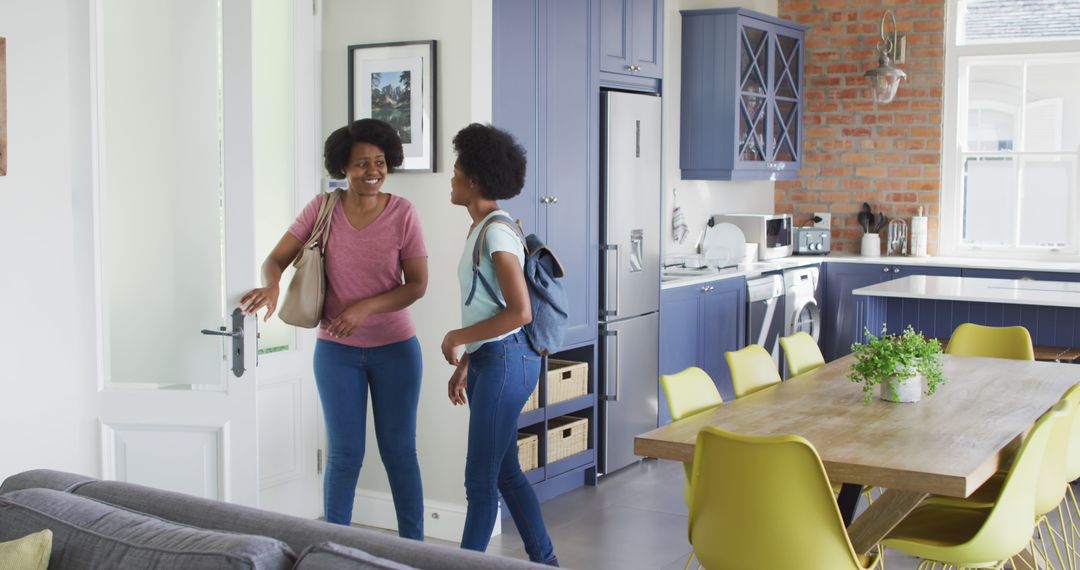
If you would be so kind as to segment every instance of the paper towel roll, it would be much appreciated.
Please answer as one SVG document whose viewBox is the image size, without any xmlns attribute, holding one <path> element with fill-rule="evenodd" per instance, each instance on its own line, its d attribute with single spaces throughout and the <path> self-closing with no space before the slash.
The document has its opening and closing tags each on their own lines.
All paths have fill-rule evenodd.
<svg viewBox="0 0 1080 570">
<path fill-rule="evenodd" d="M 910 251 L 912 256 L 919 257 L 927 257 L 928 227 L 928 218 L 925 216 L 913 216 L 911 222 L 911 243 Z"/>
</svg>

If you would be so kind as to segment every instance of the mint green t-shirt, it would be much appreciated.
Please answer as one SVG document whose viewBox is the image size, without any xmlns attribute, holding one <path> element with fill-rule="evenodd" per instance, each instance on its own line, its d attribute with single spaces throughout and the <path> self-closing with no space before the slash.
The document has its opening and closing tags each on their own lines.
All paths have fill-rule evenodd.
<svg viewBox="0 0 1080 570">
<path fill-rule="evenodd" d="M 504 211 L 498 210 L 491 213 L 472 229 L 466 241 L 458 268 L 459 281 L 461 290 L 462 326 L 466 327 L 490 318 L 502 310 L 478 279 L 475 293 L 469 306 L 465 306 L 473 281 L 473 265 L 472 258 L 473 250 L 481 229 L 488 219 L 499 214 L 510 216 Z M 492 257 L 494 253 L 499 251 L 513 253 L 518 259 L 520 267 L 524 268 L 525 252 L 522 244 L 515 231 L 504 224 L 496 222 L 491 224 L 486 233 L 484 246 L 481 251 L 480 271 L 498 297 L 500 302 L 505 306 L 505 300 L 500 289 Z M 485 343 L 504 338 L 520 330 L 519 328 L 500 336 L 475 342 L 466 345 L 466 352 L 472 353 Z"/>
</svg>

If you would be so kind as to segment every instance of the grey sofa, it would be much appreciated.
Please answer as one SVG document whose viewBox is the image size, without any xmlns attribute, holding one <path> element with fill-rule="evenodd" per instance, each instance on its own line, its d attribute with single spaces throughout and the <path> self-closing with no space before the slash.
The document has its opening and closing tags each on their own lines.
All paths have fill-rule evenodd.
<svg viewBox="0 0 1080 570">
<path fill-rule="evenodd" d="M 529 562 L 403 539 L 377 531 L 334 525 L 122 482 L 104 481 L 84 476 L 49 470 L 35 470 L 13 475 L 0 484 L 0 543 L 49 527 L 53 533 L 53 546 L 49 569 L 116 568 L 216 569 L 220 568 L 315 569 L 410 569 L 469 570 L 546 568 Z"/>
</svg>

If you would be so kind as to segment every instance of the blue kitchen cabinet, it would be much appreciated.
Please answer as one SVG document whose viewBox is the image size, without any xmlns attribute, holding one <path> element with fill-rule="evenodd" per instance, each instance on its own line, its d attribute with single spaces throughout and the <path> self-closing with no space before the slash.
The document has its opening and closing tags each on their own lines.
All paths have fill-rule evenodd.
<svg viewBox="0 0 1080 570">
<path fill-rule="evenodd" d="M 536 233 L 557 255 L 566 272 L 563 281 L 569 304 L 569 321 L 563 349 L 550 357 L 588 363 L 588 394 L 549 405 L 545 371 L 539 382 L 540 408 L 520 415 L 518 429 L 540 435 L 539 467 L 525 474 L 541 501 L 586 484 L 595 484 L 598 420 L 596 392 L 596 357 L 599 235 L 598 228 L 599 96 L 597 39 L 592 27 L 596 25 L 598 6 L 592 1 L 497 0 L 493 1 L 492 88 L 492 124 L 511 133 L 525 149 L 528 162 L 525 186 L 517 197 L 499 203 L 522 222 L 526 233 Z M 546 463 L 546 433 L 552 419 L 567 415 L 589 418 L 588 450 L 551 464 Z"/>
<path fill-rule="evenodd" d="M 745 343 L 746 297 L 746 278 L 739 277 L 662 290 L 660 322 L 661 333 L 660 344 L 660 362 L 661 374 L 671 374 L 694 365 L 706 371 L 716 384 L 725 401 L 734 400 L 729 369 L 724 358 L 724 353 L 742 348 Z M 658 384 L 658 424 L 665 425 L 671 421 L 665 397 Z"/>
<path fill-rule="evenodd" d="M 615 87 L 644 88 L 655 92 L 662 75 L 663 51 L 663 0 L 599 0 L 599 63 L 603 84 Z"/>
<path fill-rule="evenodd" d="M 965 268 L 961 270 L 962 277 L 988 278 L 1018 280 L 1060 281 L 1069 282 L 1080 282 L 1080 273 L 1070 273 L 1038 271 L 1008 270 L 971 268 Z"/>
<path fill-rule="evenodd" d="M 493 124 L 512 133 L 525 149 L 529 160 L 525 186 L 519 196 L 502 202 L 504 208 L 523 222 L 526 233 L 536 233 L 554 250 L 565 270 L 563 281 L 569 301 L 569 323 L 564 345 L 568 347 L 595 342 L 597 333 L 598 201 L 598 167 L 599 107 L 596 53 L 590 28 L 595 19 L 590 2 L 521 1 L 499 0 L 493 4 Z"/>
<path fill-rule="evenodd" d="M 826 332 L 823 353 L 826 360 L 830 361 L 849 353 L 850 347 L 863 320 L 857 312 L 852 291 L 858 288 L 886 281 L 891 279 L 890 267 L 873 264 L 828 263 L 828 279 L 822 311 L 823 328 Z"/>
<path fill-rule="evenodd" d="M 803 69 L 803 46 L 804 26 L 741 8 L 682 11 L 682 75 L 680 165 L 683 179 L 728 180 L 794 180 L 802 163 Z"/>
<path fill-rule="evenodd" d="M 826 288 L 823 315 L 824 341 L 823 352 L 827 362 L 848 354 L 852 343 L 863 339 L 862 327 L 865 305 L 851 292 L 855 289 L 911 275 L 961 276 L 960 268 L 900 265 L 845 263 L 828 263 L 828 280 Z M 887 321 L 896 324 L 914 305 L 910 303 L 897 303 L 892 305 Z M 934 336 L 933 324 L 923 331 Z M 881 331 L 870 331 L 876 334 Z"/>
</svg>

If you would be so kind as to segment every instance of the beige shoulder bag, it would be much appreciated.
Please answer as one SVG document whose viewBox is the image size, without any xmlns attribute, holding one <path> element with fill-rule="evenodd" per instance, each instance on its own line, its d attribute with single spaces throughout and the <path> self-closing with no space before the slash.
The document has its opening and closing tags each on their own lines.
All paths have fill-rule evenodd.
<svg viewBox="0 0 1080 570">
<path fill-rule="evenodd" d="M 279 312 L 279 317 L 288 324 L 304 328 L 315 328 L 322 318 L 326 287 L 324 264 L 325 249 L 329 236 L 333 210 L 341 195 L 340 189 L 326 195 L 321 206 L 310 236 L 297 255 L 293 263 L 295 270 Z"/>
</svg>

